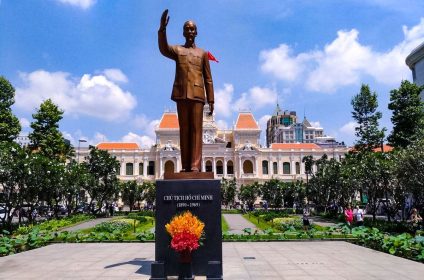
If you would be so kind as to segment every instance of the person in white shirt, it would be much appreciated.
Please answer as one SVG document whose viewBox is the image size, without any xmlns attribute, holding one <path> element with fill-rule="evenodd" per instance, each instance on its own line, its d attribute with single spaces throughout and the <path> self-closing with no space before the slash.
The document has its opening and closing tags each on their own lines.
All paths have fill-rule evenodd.
<svg viewBox="0 0 424 280">
<path fill-rule="evenodd" d="M 364 224 L 364 212 L 363 210 L 358 207 L 360 206 L 356 206 L 356 210 L 354 215 L 355 217 L 357 227 L 358 226 L 363 226 Z"/>
</svg>

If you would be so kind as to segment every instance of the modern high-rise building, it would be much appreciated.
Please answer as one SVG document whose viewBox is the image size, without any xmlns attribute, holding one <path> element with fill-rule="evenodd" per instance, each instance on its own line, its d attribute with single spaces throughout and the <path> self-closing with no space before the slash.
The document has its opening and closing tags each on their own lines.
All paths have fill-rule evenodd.
<svg viewBox="0 0 424 280">
<path fill-rule="evenodd" d="M 416 84 L 420 86 L 424 85 L 424 42 L 417 47 L 408 55 L 406 59 L 406 63 L 411 70 L 412 71 L 413 81 Z M 421 93 L 421 97 L 424 101 L 424 91 L 422 91 Z"/>
<path fill-rule="evenodd" d="M 273 114 L 267 123 L 266 138 L 267 146 L 270 147 L 274 143 L 312 143 L 329 146 L 334 145 L 340 146 L 341 144 L 335 141 L 334 137 L 326 136 L 322 127 L 314 126 L 307 120 L 306 116 L 304 117 L 302 122 L 298 122 L 295 111 L 282 111 L 277 103 L 277 106 Z"/>
</svg>

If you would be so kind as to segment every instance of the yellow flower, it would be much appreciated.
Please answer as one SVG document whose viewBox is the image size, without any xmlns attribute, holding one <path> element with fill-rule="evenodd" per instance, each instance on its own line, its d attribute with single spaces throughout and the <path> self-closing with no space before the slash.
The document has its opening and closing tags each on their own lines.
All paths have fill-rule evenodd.
<svg viewBox="0 0 424 280">
<path fill-rule="evenodd" d="M 203 233 L 204 225 L 200 220 L 189 211 L 187 211 L 174 217 L 169 223 L 165 225 L 166 230 L 172 237 L 176 234 L 186 232 L 184 233 L 189 233 L 194 234 L 199 239 Z"/>
</svg>

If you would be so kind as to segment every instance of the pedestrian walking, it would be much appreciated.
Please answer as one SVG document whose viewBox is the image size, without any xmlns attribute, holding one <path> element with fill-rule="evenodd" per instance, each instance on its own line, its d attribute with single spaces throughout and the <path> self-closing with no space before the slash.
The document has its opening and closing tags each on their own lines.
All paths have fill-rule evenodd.
<svg viewBox="0 0 424 280">
<path fill-rule="evenodd" d="M 364 211 L 358 206 L 356 206 L 355 217 L 356 222 L 356 226 L 363 226 L 364 224 Z"/>
</svg>

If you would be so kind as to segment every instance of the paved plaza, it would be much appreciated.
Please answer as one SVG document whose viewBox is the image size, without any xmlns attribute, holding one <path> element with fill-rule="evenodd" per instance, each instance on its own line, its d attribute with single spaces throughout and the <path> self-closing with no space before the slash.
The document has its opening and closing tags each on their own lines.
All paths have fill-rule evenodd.
<svg viewBox="0 0 424 280">
<path fill-rule="evenodd" d="M 373 279 L 423 279 L 424 271 L 424 265 L 419 263 L 396 257 L 341 241 L 328 241 L 324 242 L 229 242 L 223 243 L 224 279 L 228 280 L 265 279 L 303 279 L 356 279 L 360 280 Z M 150 265 L 154 258 L 154 243 L 87 243 L 85 244 L 56 244 L 10 256 L 0 258 L 0 279 L 149 279 Z M 205 279 L 205 277 L 196 277 L 196 279 Z"/>
</svg>

